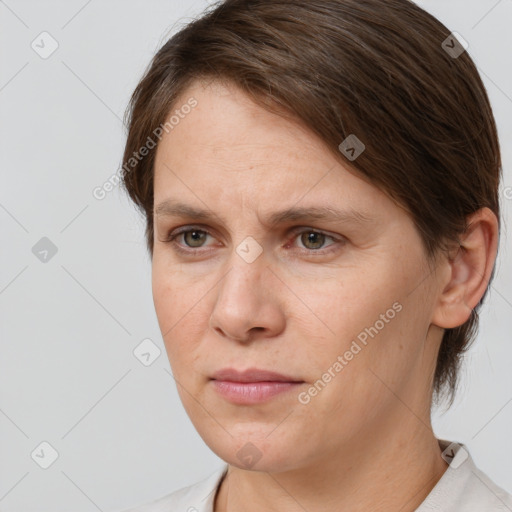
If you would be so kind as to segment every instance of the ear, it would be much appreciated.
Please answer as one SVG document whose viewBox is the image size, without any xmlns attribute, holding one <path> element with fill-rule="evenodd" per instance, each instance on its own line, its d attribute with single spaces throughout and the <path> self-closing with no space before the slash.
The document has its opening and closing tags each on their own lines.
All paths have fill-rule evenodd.
<svg viewBox="0 0 512 512">
<path fill-rule="evenodd" d="M 441 274 L 446 277 L 440 284 L 440 294 L 433 314 L 432 323 L 442 328 L 452 328 L 457 327 L 465 323 L 487 289 L 488 284 L 496 258 L 498 243 L 498 220 L 496 216 L 489 208 L 485 207 L 477 211 L 468 217 L 468 228 L 460 239 L 460 246 L 448 256 L 444 256 L 441 265 L 446 267 L 446 271 Z"/>
</svg>

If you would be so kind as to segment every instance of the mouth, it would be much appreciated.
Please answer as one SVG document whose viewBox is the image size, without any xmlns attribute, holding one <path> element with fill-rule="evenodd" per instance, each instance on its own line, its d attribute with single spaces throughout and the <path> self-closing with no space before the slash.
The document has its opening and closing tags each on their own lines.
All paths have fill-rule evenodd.
<svg viewBox="0 0 512 512">
<path fill-rule="evenodd" d="M 259 369 L 249 369 L 244 371 L 240 371 L 230 368 L 226 368 L 215 373 L 211 378 L 211 382 L 215 389 L 222 397 L 235 404 L 254 404 L 266 401 L 276 396 L 289 391 L 304 383 L 303 380 L 290 376 L 270 371 Z"/>
</svg>

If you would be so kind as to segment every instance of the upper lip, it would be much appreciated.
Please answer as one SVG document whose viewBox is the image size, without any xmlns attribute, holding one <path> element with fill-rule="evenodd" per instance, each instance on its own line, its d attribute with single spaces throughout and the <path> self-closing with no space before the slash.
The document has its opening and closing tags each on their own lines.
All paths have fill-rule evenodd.
<svg viewBox="0 0 512 512">
<path fill-rule="evenodd" d="M 231 368 L 226 368 L 219 371 L 215 372 L 211 378 L 215 380 L 221 380 L 237 382 L 266 382 L 270 381 L 289 382 L 303 382 L 302 380 L 275 372 L 261 369 L 253 368 L 241 371 Z"/>
</svg>

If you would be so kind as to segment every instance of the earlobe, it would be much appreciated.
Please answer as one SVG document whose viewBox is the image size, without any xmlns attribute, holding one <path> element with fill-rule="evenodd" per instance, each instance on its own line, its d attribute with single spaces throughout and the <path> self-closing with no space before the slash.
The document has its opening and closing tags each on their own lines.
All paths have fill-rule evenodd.
<svg viewBox="0 0 512 512">
<path fill-rule="evenodd" d="M 460 245 L 450 256 L 446 256 L 442 264 L 447 268 L 447 278 L 440 285 L 438 300 L 432 321 L 436 325 L 443 328 L 452 328 L 460 326 L 466 322 L 487 288 L 496 257 L 498 242 L 498 221 L 496 216 L 488 207 L 479 210 L 468 217 L 468 229 L 460 236 Z"/>
</svg>

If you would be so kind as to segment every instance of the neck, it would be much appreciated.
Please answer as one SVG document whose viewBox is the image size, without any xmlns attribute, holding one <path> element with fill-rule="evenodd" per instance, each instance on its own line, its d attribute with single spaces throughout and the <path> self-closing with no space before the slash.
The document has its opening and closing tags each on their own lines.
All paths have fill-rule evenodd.
<svg viewBox="0 0 512 512">
<path fill-rule="evenodd" d="M 248 512 L 258 512 L 262 510 L 285 512 L 312 510 L 316 512 L 326 512 L 334 510 L 393 512 L 413 512 L 419 507 L 447 469 L 448 465 L 441 457 L 441 450 L 430 426 L 430 419 L 421 419 L 402 406 L 399 413 L 403 418 L 390 417 L 371 431 L 359 432 L 357 436 L 308 466 L 284 472 L 267 472 L 249 471 L 229 465 L 228 472 L 221 484 L 215 500 L 214 512 L 233 512 L 241 510 Z"/>
</svg>

